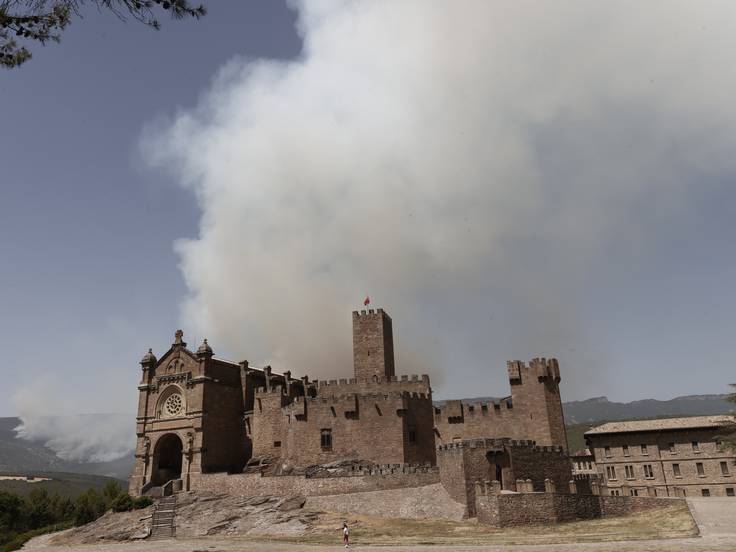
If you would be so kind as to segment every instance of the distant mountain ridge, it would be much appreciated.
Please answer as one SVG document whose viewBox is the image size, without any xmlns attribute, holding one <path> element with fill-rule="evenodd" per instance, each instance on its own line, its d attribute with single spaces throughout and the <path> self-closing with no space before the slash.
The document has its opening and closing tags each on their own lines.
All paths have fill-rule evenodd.
<svg viewBox="0 0 736 552">
<path fill-rule="evenodd" d="M 736 403 L 727 401 L 728 394 L 711 394 L 709 395 L 691 395 L 676 397 L 669 400 L 644 399 L 625 403 L 609 401 L 607 397 L 598 397 L 580 401 L 574 401 L 563 403 L 566 424 L 594 423 L 593 422 L 641 418 L 669 417 L 736 413 Z"/>
</svg>

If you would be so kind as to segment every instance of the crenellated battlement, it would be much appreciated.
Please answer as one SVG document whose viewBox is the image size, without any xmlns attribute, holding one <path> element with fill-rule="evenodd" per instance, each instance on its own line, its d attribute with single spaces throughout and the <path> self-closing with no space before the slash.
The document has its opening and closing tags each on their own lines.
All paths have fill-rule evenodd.
<svg viewBox="0 0 736 552">
<path fill-rule="evenodd" d="M 470 403 L 466 403 L 461 401 L 446 401 L 443 405 L 434 407 L 435 419 L 461 418 L 479 416 L 507 416 L 508 412 L 513 410 L 513 402 L 511 397 L 504 397 L 498 401 Z"/>
<path fill-rule="evenodd" d="M 407 375 L 383 377 L 376 376 L 369 378 L 346 378 L 327 380 L 313 380 L 313 384 L 319 388 L 323 387 L 352 385 L 365 384 L 373 385 L 401 383 L 414 382 L 412 383 L 422 382 L 429 385 L 430 380 L 427 374 L 418 375 Z"/>
<path fill-rule="evenodd" d="M 340 393 L 320 394 L 315 397 L 306 397 L 302 396 L 294 397 L 290 404 L 337 404 L 358 401 L 370 402 L 385 401 L 392 401 L 404 399 L 431 400 L 431 395 L 426 393 L 407 391 L 391 391 L 393 392 L 371 393 Z"/>
<path fill-rule="evenodd" d="M 427 463 L 406 463 L 384 464 L 376 464 L 353 466 L 350 472 L 346 474 L 337 477 L 377 476 L 403 474 L 428 473 L 439 473 L 439 467 L 431 465 L 428 461 Z"/>
<path fill-rule="evenodd" d="M 384 316 L 390 319 L 389 315 L 381 307 L 376 309 L 366 309 L 358 311 L 353 311 L 352 314 L 353 319 L 362 317 L 371 316 Z"/>
<path fill-rule="evenodd" d="M 507 370 L 509 379 L 512 385 L 522 383 L 527 379 L 535 378 L 540 381 L 549 380 L 559 383 L 560 379 L 560 373 L 558 360 L 554 358 L 547 359 L 543 358 L 535 358 L 530 361 L 528 365 L 522 361 L 516 360 L 507 361 Z"/>
<path fill-rule="evenodd" d="M 536 452 L 551 452 L 563 455 L 564 451 L 563 447 L 555 445 L 549 446 L 538 446 L 534 440 L 519 440 L 504 438 L 497 438 L 495 439 L 469 439 L 457 442 L 442 444 L 437 447 L 437 451 L 446 451 L 459 450 L 468 448 L 473 449 L 485 448 L 489 449 L 512 448 L 521 448 Z"/>
</svg>

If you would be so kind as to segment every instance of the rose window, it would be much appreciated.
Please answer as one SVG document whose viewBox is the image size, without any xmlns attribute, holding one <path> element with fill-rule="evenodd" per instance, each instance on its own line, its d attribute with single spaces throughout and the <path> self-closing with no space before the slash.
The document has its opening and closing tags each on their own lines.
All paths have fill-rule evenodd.
<svg viewBox="0 0 736 552">
<path fill-rule="evenodd" d="M 163 404 L 162 413 L 164 417 L 173 417 L 182 414 L 184 407 L 182 396 L 178 393 L 174 393 L 167 398 Z"/>
</svg>

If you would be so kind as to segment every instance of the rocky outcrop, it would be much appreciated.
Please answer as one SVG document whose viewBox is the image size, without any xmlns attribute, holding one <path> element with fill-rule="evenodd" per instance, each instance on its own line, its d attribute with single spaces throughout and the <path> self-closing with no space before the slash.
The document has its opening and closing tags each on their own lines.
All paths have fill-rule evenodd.
<svg viewBox="0 0 736 552">
<path fill-rule="evenodd" d="M 211 535 L 300 535 L 307 531 L 318 517 L 319 513 L 304 510 L 305 498 L 300 496 L 282 497 L 242 497 L 190 492 L 177 494 L 177 503 L 174 523 L 176 537 L 197 537 Z M 148 538 L 150 531 L 154 506 L 142 510 L 120 513 L 109 512 L 94 522 L 56 535 L 49 543 L 56 545 L 88 544 L 104 541 L 128 541 Z"/>
</svg>

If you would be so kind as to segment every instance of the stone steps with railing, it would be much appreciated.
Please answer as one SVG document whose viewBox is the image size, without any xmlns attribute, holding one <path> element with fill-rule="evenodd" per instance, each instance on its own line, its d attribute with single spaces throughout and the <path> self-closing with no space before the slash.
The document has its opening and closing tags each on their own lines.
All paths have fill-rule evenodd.
<svg viewBox="0 0 736 552">
<path fill-rule="evenodd" d="M 154 539 L 159 538 L 170 538 L 175 536 L 175 527 L 176 505 L 177 500 L 176 495 L 172 494 L 173 485 L 173 481 L 169 481 L 162 488 L 163 497 L 158 500 L 156 504 L 152 519 L 150 538 Z"/>
</svg>

